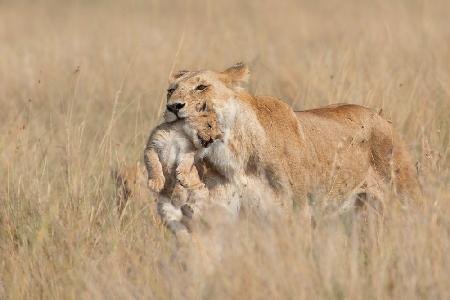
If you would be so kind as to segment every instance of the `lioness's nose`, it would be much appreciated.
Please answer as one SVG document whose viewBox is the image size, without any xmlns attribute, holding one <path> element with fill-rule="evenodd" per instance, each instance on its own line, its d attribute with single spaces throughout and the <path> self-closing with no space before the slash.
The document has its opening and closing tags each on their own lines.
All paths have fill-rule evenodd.
<svg viewBox="0 0 450 300">
<path fill-rule="evenodd" d="M 176 113 L 185 106 L 185 103 L 174 103 L 172 104 L 168 104 L 167 106 L 167 110 L 169 110 L 171 112 Z"/>
</svg>

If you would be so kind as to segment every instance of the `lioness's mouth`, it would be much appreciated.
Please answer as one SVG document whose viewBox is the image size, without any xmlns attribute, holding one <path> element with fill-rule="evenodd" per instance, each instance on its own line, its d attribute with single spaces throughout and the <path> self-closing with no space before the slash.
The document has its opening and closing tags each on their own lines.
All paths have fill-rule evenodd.
<svg viewBox="0 0 450 300">
<path fill-rule="evenodd" d="M 177 120 L 185 119 L 183 118 L 185 117 L 180 117 L 178 114 L 178 112 L 171 112 L 176 116 Z"/>
</svg>

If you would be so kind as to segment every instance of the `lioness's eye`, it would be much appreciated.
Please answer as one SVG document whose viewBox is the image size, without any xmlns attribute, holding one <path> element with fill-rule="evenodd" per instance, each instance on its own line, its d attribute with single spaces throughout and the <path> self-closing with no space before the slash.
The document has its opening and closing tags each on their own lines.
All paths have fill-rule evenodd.
<svg viewBox="0 0 450 300">
<path fill-rule="evenodd" d="M 195 90 L 202 91 L 208 88 L 208 86 L 206 85 L 201 85 L 203 84 L 199 85 L 195 88 Z"/>
<path fill-rule="evenodd" d="M 206 124 L 209 126 L 207 127 L 211 129 L 212 127 L 211 123 L 207 122 L 209 123 Z"/>
<path fill-rule="evenodd" d="M 173 93 L 175 90 L 174 88 L 171 88 L 167 90 L 167 96 L 170 97 Z"/>
</svg>

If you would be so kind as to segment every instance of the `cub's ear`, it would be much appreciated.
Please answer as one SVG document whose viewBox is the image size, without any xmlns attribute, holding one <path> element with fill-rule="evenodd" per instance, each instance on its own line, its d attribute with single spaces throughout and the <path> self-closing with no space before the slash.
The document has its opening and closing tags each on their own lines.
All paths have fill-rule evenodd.
<svg viewBox="0 0 450 300">
<path fill-rule="evenodd" d="M 185 75 L 191 71 L 183 70 L 178 71 L 170 74 L 172 75 L 169 76 L 169 83 L 174 81 L 179 78 Z"/>
<path fill-rule="evenodd" d="M 250 76 L 250 72 L 248 66 L 241 62 L 240 62 L 228 68 L 224 71 L 220 73 L 220 77 L 223 82 L 228 86 L 233 89 L 240 90 L 242 89 L 242 85 L 248 82 Z"/>
</svg>

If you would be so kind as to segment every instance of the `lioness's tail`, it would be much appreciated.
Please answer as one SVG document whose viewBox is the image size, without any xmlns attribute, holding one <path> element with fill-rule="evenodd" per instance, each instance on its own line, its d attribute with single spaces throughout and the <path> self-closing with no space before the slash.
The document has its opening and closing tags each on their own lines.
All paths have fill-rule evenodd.
<svg viewBox="0 0 450 300">
<path fill-rule="evenodd" d="M 422 193 L 415 166 L 412 158 L 405 144 L 398 134 L 394 130 L 392 124 L 380 116 L 376 114 L 373 130 L 371 136 L 372 143 L 371 154 L 371 162 L 373 167 L 379 175 L 386 180 L 391 181 L 394 185 L 396 192 L 401 195 L 419 201 L 421 197 Z"/>
<path fill-rule="evenodd" d="M 397 141 L 394 141 L 393 158 L 393 179 L 397 189 L 399 193 L 407 194 L 417 200 L 422 196 L 422 192 L 420 184 L 418 178 L 417 170 L 415 166 L 414 162 L 405 144 L 397 134 L 393 138 Z"/>
</svg>

